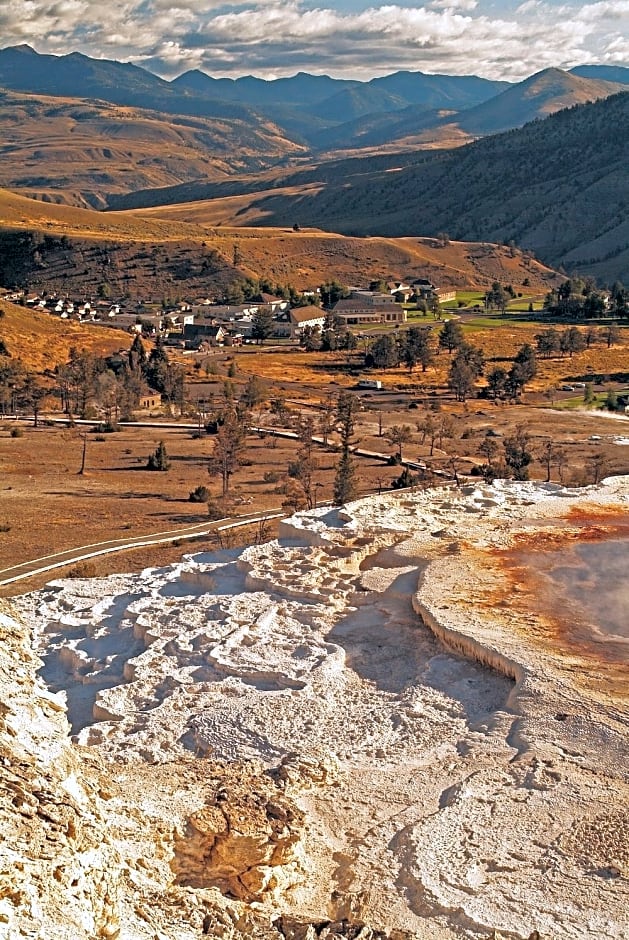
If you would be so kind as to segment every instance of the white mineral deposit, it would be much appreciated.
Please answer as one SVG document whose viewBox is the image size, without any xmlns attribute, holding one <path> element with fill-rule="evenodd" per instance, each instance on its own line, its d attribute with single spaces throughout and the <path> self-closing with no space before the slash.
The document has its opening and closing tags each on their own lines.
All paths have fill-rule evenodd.
<svg viewBox="0 0 629 940">
<path fill-rule="evenodd" d="M 552 484 L 502 483 L 374 496 L 344 507 L 302 513 L 282 522 L 278 540 L 242 549 L 187 555 L 175 566 L 97 580 L 59 580 L 6 606 L 0 622 L 2 796 L 0 860 L 0 937 L 48 940 L 119 937 L 123 940 L 191 940 L 205 935 L 228 938 L 475 938 L 620 940 L 629 936 L 626 635 L 605 632 L 552 587 L 551 572 L 531 575 L 530 554 L 613 539 L 627 558 L 629 478 L 619 476 L 589 489 L 566 490 Z"/>
</svg>

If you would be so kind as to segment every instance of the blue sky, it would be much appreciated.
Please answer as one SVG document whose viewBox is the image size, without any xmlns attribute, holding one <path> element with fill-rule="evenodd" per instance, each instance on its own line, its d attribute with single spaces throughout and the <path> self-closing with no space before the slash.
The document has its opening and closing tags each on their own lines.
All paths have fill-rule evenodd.
<svg viewBox="0 0 629 940">
<path fill-rule="evenodd" d="M 374 0 L 263 0 L 123 0 L 0 0 L 0 34 L 3 46 L 27 42 L 39 52 L 61 54 L 77 50 L 89 55 L 134 62 L 168 78 L 197 67 L 213 75 L 236 77 L 250 73 L 270 79 L 302 71 L 365 80 L 402 69 L 453 74 L 476 74 L 495 79 L 519 80 L 550 66 L 566 68 L 589 63 L 629 66 L 629 0 L 425 0 L 391 0 L 385 4 Z"/>
</svg>

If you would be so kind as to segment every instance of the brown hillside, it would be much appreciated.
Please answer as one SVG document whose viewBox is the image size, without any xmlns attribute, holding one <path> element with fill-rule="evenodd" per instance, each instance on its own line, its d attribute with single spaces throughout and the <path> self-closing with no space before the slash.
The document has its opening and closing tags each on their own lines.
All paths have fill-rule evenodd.
<svg viewBox="0 0 629 940">
<path fill-rule="evenodd" d="M 248 228 L 215 225 L 218 201 L 141 211 L 106 213 L 48 204 L 0 191 L 0 244 L 9 239 L 11 266 L 5 258 L 3 287 L 27 284 L 30 289 L 95 295 L 103 284 L 109 285 L 110 296 L 136 299 L 189 298 L 220 293 L 228 283 L 242 276 L 265 277 L 306 290 L 332 278 L 347 284 L 364 285 L 374 278 L 430 277 L 442 286 L 484 287 L 496 280 L 517 287 L 527 278 L 530 290 L 542 292 L 558 280 L 555 272 L 516 249 L 481 243 L 452 242 L 443 248 L 435 238 L 356 238 L 309 229 Z M 24 252 L 22 268 L 15 244 L 25 232 L 35 233 L 36 248 Z M 222 199 L 223 214 L 229 220 L 239 211 Z"/>
<path fill-rule="evenodd" d="M 58 364 L 67 362 L 71 348 L 88 351 L 96 355 L 107 355 L 130 346 L 131 339 L 120 331 L 96 326 L 86 326 L 76 322 L 64 321 L 47 313 L 35 311 L 0 300 L 0 335 L 13 359 L 20 359 L 28 371 L 39 372 L 53 369 Z"/>
<path fill-rule="evenodd" d="M 213 180 L 263 167 L 288 154 L 299 153 L 303 148 L 286 139 L 278 128 L 269 121 L 258 122 L 255 128 L 236 120 L 171 115 L 97 101 L 41 96 L 3 91 L 0 95 L 0 133 L 3 143 L 3 159 L 0 168 L 0 185 L 43 200 L 81 206 L 104 206 L 106 194 L 167 186 L 202 178 Z"/>
</svg>

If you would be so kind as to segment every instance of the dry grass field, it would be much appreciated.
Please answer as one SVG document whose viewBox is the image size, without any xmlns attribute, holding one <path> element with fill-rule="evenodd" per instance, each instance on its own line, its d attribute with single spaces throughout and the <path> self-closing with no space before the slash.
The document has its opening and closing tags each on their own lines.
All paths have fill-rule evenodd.
<svg viewBox="0 0 629 940">
<path fill-rule="evenodd" d="M 128 349 L 131 339 L 122 332 L 95 325 L 89 326 L 73 321 L 63 321 L 44 312 L 36 311 L 10 303 L 0 301 L 0 336 L 4 341 L 11 356 L 20 359 L 28 371 L 39 373 L 49 370 L 68 361 L 70 351 L 73 347 L 100 356 L 112 354 L 122 348 Z"/>
<path fill-rule="evenodd" d="M 233 475 L 229 501 L 222 500 L 219 479 L 208 474 L 208 460 L 214 448 L 212 435 L 196 436 L 192 430 L 134 426 L 109 435 L 62 425 L 20 423 L 21 436 L 13 436 L 14 421 L 0 420 L 0 570 L 46 554 L 105 540 L 144 535 L 202 522 L 208 518 L 206 505 L 190 502 L 189 493 L 201 484 L 209 488 L 225 516 L 281 508 L 286 499 L 287 468 L 297 454 L 297 441 L 249 433 L 241 467 Z M 551 478 L 578 485 L 592 481 L 594 474 L 629 473 L 629 448 L 625 444 L 629 420 L 592 413 L 548 410 L 540 393 L 527 394 L 522 404 L 508 405 L 475 399 L 463 404 L 399 371 L 384 373 L 385 391 L 360 394 L 362 409 L 356 420 L 356 445 L 369 451 L 392 454 L 396 448 L 387 437 L 392 425 L 408 424 L 412 437 L 404 447 L 404 458 L 427 462 L 432 469 L 465 474 L 483 460 L 479 449 L 489 429 L 496 435 L 498 453 L 502 452 L 502 440 L 520 426 L 526 427 L 536 459 L 531 466 L 531 477 L 544 480 L 546 469 L 538 458 L 548 439 L 565 454 L 562 468 L 553 465 Z M 308 415 L 318 422 L 324 397 L 356 384 L 338 357 L 249 348 L 227 356 L 223 351 L 205 362 L 215 374 L 193 369 L 187 391 L 191 406 L 187 421 L 192 421 L 196 399 L 220 403 L 231 356 L 236 355 L 237 373 L 232 382 L 237 396 L 252 373 L 266 377 L 268 400 L 284 397 L 290 413 L 283 426 Z M 90 571 L 100 574 L 174 562 L 182 553 L 218 546 L 215 535 L 190 542 L 177 542 L 176 538 L 164 545 L 96 558 Z M 374 458 L 356 457 L 359 495 L 390 488 L 401 469 Z M 337 458 L 335 450 L 318 445 L 315 449 L 315 490 L 318 503 L 331 498 Z M 436 418 L 447 415 L 452 421 L 453 437 L 431 443 L 417 427 L 437 401 L 442 407 Z M 146 470 L 147 457 L 163 439 L 172 465 L 166 473 Z M 253 414 L 255 423 L 272 429 L 279 421 L 263 404 Z M 4 595 L 19 593 L 39 582 L 31 580 L 3 588 Z M 87 439 L 86 472 L 80 475 L 84 435 Z M 243 530 L 238 537 L 246 542 L 260 534 L 254 530 Z M 617 350 L 618 362 L 627 362 L 626 350 Z M 430 376 L 436 384 L 440 372 Z M 54 575 L 40 577 L 40 584 Z M 264 534 L 273 535 L 272 525 Z"/>
<path fill-rule="evenodd" d="M 207 521 L 207 505 L 189 501 L 189 493 L 201 484 L 207 486 L 217 499 L 222 515 L 227 516 L 280 508 L 286 497 L 280 487 L 289 462 L 295 459 L 297 444 L 290 440 L 262 438 L 256 434 L 249 435 L 243 466 L 235 473 L 228 501 L 220 496 L 220 480 L 208 474 L 208 458 L 213 450 L 211 435 L 196 439 L 190 431 L 148 428 L 126 428 L 114 434 L 87 433 L 86 472 L 80 475 L 84 432 L 80 427 L 19 425 L 22 435 L 14 438 L 11 434 L 16 422 L 0 420 L 0 570 L 50 553 L 107 540 L 147 535 Z M 90 563 L 96 575 L 176 561 L 185 552 L 221 546 L 213 535 L 199 540 L 177 542 L 176 538 L 164 545 L 103 556 Z M 373 460 L 361 460 L 359 493 L 366 493 L 387 485 L 400 471 Z M 331 499 L 336 454 L 320 447 L 316 454 L 317 501 Z M 171 466 L 165 473 L 146 470 L 147 457 L 163 439 Z M 55 573 L 0 588 L 1 597 L 19 593 L 55 577 Z M 238 538 L 254 539 L 256 529 L 239 532 Z M 279 476 L 275 482 L 264 481 L 268 473 Z"/>
<path fill-rule="evenodd" d="M 281 385 L 287 395 L 293 386 L 305 386 L 316 395 L 321 388 L 329 391 L 335 386 L 350 388 L 356 386 L 357 376 L 363 373 L 364 349 L 369 340 L 365 333 L 354 352 L 302 352 L 288 346 L 267 349 L 249 346 L 234 353 L 240 371 L 256 374 Z M 620 343 L 608 348 L 603 341 L 571 357 L 545 359 L 537 358 L 538 374 L 529 387 L 529 391 L 541 393 L 571 381 L 586 381 L 590 375 L 617 377 L 618 382 L 629 382 L 629 328 L 623 328 Z M 545 326 L 540 323 L 507 323 L 498 320 L 495 326 L 479 328 L 472 326 L 467 332 L 467 340 L 484 351 L 489 369 L 494 365 L 509 366 L 518 350 L 527 342 L 535 348 L 535 337 Z M 403 389 L 421 394 L 428 390 L 445 390 L 450 361 L 446 351 L 436 357 L 435 364 L 422 373 L 419 367 L 411 373 L 405 366 L 384 370 L 369 370 L 368 377 L 381 380 L 385 389 Z M 418 319 L 417 323 L 432 325 L 436 334 L 442 325 L 431 320 Z"/>
</svg>

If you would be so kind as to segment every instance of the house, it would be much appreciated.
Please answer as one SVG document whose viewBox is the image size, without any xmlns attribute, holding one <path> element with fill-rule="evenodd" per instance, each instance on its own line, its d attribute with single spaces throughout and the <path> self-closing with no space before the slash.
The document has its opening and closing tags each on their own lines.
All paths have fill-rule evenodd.
<svg viewBox="0 0 629 940">
<path fill-rule="evenodd" d="M 449 288 L 436 288 L 435 293 L 440 304 L 447 303 L 451 302 L 456 300 L 456 290 Z"/>
<path fill-rule="evenodd" d="M 197 349 L 203 346 L 216 346 L 222 344 L 227 334 L 225 327 L 220 324 L 216 324 L 209 322 L 203 323 L 184 324 L 183 337 L 187 348 Z"/>
<path fill-rule="evenodd" d="M 162 401 L 162 397 L 160 393 L 154 390 L 149 390 L 146 394 L 140 395 L 138 403 L 138 410 L 150 410 L 161 407 Z"/>
<path fill-rule="evenodd" d="M 435 299 L 440 303 L 450 302 L 456 300 L 456 291 L 453 289 L 436 287 L 429 279 L 419 278 L 412 282 L 412 287 L 417 297 L 424 300 L 429 301 Z"/>
<path fill-rule="evenodd" d="M 305 327 L 309 327 L 314 328 L 318 327 L 322 329 L 326 319 L 325 315 L 318 307 L 310 305 L 310 306 L 291 309 L 289 314 L 288 335 L 292 338 L 298 338 Z M 275 335 L 280 335 L 279 330 L 283 324 L 278 324 L 278 329 Z"/>
<path fill-rule="evenodd" d="M 399 280 L 397 281 L 387 281 L 387 287 L 391 295 L 392 295 L 397 302 L 402 303 L 407 302 L 413 292 L 413 288 L 409 285 Z"/>
<path fill-rule="evenodd" d="M 259 304 L 269 307 L 274 314 L 284 310 L 287 310 L 289 306 L 289 301 L 283 298 L 264 293 L 259 294 Z"/>
</svg>

